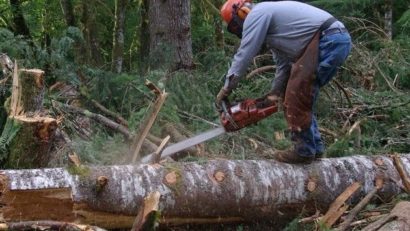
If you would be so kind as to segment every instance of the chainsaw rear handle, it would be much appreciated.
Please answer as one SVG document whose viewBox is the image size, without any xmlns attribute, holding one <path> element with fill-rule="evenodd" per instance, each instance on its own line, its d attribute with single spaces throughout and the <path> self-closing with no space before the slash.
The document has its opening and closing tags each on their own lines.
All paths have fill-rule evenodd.
<svg viewBox="0 0 410 231">
<path fill-rule="evenodd" d="M 256 99 L 248 99 L 235 104 L 230 105 L 225 99 L 222 103 L 223 110 L 220 116 L 221 123 L 227 132 L 237 131 L 247 126 L 254 124 L 263 119 L 278 111 L 278 107 L 276 103 L 266 104 L 265 102 L 265 98 L 260 98 Z"/>
</svg>

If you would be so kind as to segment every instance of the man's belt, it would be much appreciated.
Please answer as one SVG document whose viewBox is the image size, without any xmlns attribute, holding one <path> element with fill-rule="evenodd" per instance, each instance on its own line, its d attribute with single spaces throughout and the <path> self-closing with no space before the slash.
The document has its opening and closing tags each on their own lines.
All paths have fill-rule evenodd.
<svg viewBox="0 0 410 231">
<path fill-rule="evenodd" d="M 325 36 L 334 34 L 338 33 L 342 33 L 347 32 L 347 29 L 345 28 L 331 28 L 326 30 L 325 30 L 321 32 L 321 36 Z"/>
</svg>

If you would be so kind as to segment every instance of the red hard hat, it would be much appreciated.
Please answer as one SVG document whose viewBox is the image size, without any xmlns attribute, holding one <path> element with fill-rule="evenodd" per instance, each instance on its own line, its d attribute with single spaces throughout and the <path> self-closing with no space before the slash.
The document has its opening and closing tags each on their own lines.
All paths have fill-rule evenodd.
<svg viewBox="0 0 410 231">
<path fill-rule="evenodd" d="M 243 6 L 245 2 L 252 2 L 252 0 L 227 0 L 221 8 L 220 12 L 221 14 L 221 16 L 225 22 L 229 24 L 232 19 L 232 14 L 235 8 L 236 9 L 237 9 Z"/>
</svg>

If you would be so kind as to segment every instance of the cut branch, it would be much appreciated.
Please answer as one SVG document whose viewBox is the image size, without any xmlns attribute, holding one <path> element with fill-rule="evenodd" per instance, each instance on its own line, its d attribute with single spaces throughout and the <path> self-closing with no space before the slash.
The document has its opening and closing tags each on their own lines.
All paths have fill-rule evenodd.
<svg viewBox="0 0 410 231">
<path fill-rule="evenodd" d="M 159 163 L 160 161 L 162 152 L 166 146 L 170 138 L 169 134 L 161 143 L 158 147 L 156 151 L 154 152 L 153 157 L 152 163 Z"/>
<path fill-rule="evenodd" d="M 168 95 L 166 92 L 163 92 L 157 87 L 154 84 L 147 80 L 145 84 L 150 89 L 156 94 L 157 98 L 154 104 L 154 106 L 150 114 L 146 116 L 146 120 L 142 123 L 138 131 L 133 140 L 132 147 L 131 145 L 132 158 L 131 162 L 135 163 L 140 156 L 140 150 L 144 141 L 148 134 L 151 128 L 154 123 L 159 112 Z"/>
<path fill-rule="evenodd" d="M 348 206 L 346 203 L 347 200 L 352 197 L 355 192 L 362 186 L 359 182 L 355 182 L 348 187 L 347 187 L 345 191 L 337 197 L 335 201 L 331 204 L 329 209 L 322 219 L 319 221 L 321 222 L 325 225 L 330 228 L 340 217 L 343 213 L 347 210 Z"/>
<path fill-rule="evenodd" d="M 356 216 L 370 201 L 377 192 L 380 189 L 377 186 L 372 190 L 351 210 L 349 214 L 346 218 L 344 222 L 338 226 L 337 231 L 344 231 L 349 228 L 350 225 L 353 220 Z"/>
<path fill-rule="evenodd" d="M 393 161 L 396 168 L 400 176 L 407 193 L 410 193 L 410 181 L 408 176 L 404 169 L 401 159 L 397 153 L 393 155 L 392 154 Z"/>
</svg>

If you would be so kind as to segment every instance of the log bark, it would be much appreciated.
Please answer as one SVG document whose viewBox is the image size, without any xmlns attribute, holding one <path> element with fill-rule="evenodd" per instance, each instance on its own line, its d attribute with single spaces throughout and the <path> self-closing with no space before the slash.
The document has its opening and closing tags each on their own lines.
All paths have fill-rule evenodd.
<svg viewBox="0 0 410 231">
<path fill-rule="evenodd" d="M 345 203 L 355 203 L 374 188 L 374 182 L 381 177 L 385 178 L 384 184 L 378 193 L 379 197 L 386 200 L 401 192 L 400 178 L 390 158 L 382 156 L 354 156 L 316 161 L 309 165 L 293 165 L 281 163 L 271 160 L 211 160 L 206 163 L 173 163 L 167 164 L 88 167 L 21 170 L 5 170 L 0 172 L 0 214 L 6 222 L 45 220 L 54 220 L 96 225 L 105 228 L 130 228 L 138 212 L 143 206 L 144 197 L 157 190 L 161 194 L 159 205 L 161 215 L 160 224 L 210 223 L 256 221 L 270 221 L 273 225 L 288 221 L 298 215 L 304 209 L 312 209 L 312 215 L 317 207 L 326 212 L 328 205 L 353 182 L 361 182 L 362 187 Z M 107 185 L 98 191 L 97 179 L 102 176 L 107 177 Z M 403 166 L 410 171 L 410 154 L 402 155 Z M 315 187 L 306 188 L 311 179 L 315 179 Z"/>
</svg>

